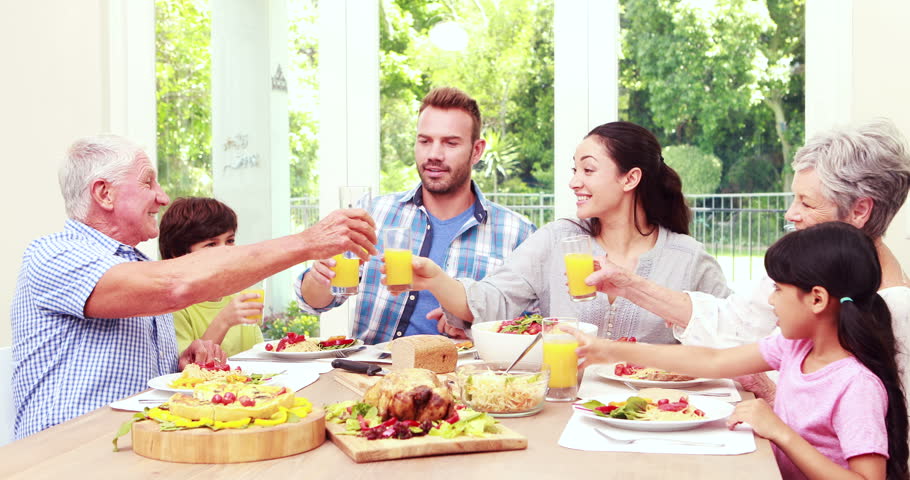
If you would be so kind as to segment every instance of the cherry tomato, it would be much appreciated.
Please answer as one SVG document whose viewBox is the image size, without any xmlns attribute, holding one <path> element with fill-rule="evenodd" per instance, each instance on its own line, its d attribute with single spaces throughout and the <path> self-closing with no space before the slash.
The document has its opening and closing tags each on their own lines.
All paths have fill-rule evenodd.
<svg viewBox="0 0 910 480">
<path fill-rule="evenodd" d="M 624 374 L 624 365 L 622 364 L 616 364 L 614 371 L 614 375 L 619 376 L 625 375 Z"/>
<path fill-rule="evenodd" d="M 289 343 L 296 343 L 297 339 L 297 334 L 292 331 L 287 333 L 286 338 L 288 339 Z"/>
<path fill-rule="evenodd" d="M 216 394 L 212 397 L 211 402 L 214 404 L 219 404 L 223 402 L 223 398 L 220 394 Z"/>
<path fill-rule="evenodd" d="M 241 405 L 246 407 L 250 407 L 255 406 L 256 401 L 252 399 L 247 396 L 240 396 L 238 400 Z"/>
<path fill-rule="evenodd" d="M 269 343 L 268 342 L 265 346 L 265 350 L 268 351 L 273 351 L 274 349 L 274 348 L 273 344 Z"/>
<path fill-rule="evenodd" d="M 230 404 L 237 400 L 237 399 L 236 395 L 232 392 L 226 392 L 223 396 L 223 402 L 225 405 Z"/>
<path fill-rule="evenodd" d="M 658 400 L 657 405 L 664 405 L 669 403 L 669 400 L 665 398 Z"/>
</svg>

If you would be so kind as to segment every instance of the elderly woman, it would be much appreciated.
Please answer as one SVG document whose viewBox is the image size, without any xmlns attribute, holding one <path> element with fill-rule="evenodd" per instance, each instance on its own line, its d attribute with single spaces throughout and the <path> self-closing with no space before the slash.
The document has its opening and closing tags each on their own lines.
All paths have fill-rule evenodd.
<svg viewBox="0 0 910 480">
<path fill-rule="evenodd" d="M 901 342 L 897 359 L 904 385 L 910 385 L 910 363 L 905 342 L 910 334 L 910 284 L 897 259 L 881 238 L 907 197 L 910 186 L 910 149 L 891 121 L 879 120 L 853 129 L 833 130 L 814 137 L 798 151 L 792 164 L 795 172 L 792 187 L 794 200 L 785 217 L 799 230 L 822 222 L 839 221 L 851 224 L 865 231 L 875 242 L 882 272 L 880 293 L 891 310 L 895 337 Z M 663 318 L 674 327 L 674 334 L 684 344 L 726 347 L 752 342 L 767 335 L 776 327 L 777 319 L 767 300 L 773 289 L 773 282 L 765 276 L 747 297 L 736 294 L 721 298 L 694 291 L 681 292 L 668 290 L 601 258 L 602 269 L 588 277 L 588 284 L 598 284 L 599 290 L 625 298 Z M 756 385 L 757 393 L 765 393 L 767 385 Z"/>
</svg>

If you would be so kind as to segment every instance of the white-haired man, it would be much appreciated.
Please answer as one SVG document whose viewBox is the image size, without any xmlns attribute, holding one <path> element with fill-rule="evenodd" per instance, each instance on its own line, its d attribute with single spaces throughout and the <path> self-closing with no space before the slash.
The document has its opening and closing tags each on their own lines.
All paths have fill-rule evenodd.
<svg viewBox="0 0 910 480">
<path fill-rule="evenodd" d="M 129 140 L 114 135 L 79 139 L 70 148 L 58 174 L 68 217 L 63 231 L 34 240 L 25 251 L 12 307 L 13 359 L 13 391 L 16 408 L 15 435 L 19 439 L 144 389 L 149 378 L 178 371 L 191 362 L 225 360 L 221 349 L 209 341 L 196 340 L 179 357 L 171 312 L 211 298 L 234 293 L 264 278 L 306 260 L 326 257 L 348 250 L 376 254 L 374 222 L 364 210 L 339 210 L 302 233 L 230 249 L 209 249 L 167 261 L 151 261 L 134 246 L 158 235 L 157 212 L 170 201 L 157 181 L 157 170 L 143 151 Z"/>
</svg>

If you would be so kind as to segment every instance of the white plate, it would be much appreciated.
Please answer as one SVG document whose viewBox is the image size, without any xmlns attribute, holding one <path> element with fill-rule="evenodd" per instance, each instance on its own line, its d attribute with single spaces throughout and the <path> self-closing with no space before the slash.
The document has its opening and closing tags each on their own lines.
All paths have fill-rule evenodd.
<svg viewBox="0 0 910 480">
<path fill-rule="evenodd" d="M 170 384 L 180 377 L 183 373 L 174 373 L 163 375 L 150 379 L 147 384 L 151 388 L 158 390 L 182 393 L 192 393 L 194 389 L 186 389 L 171 387 Z M 276 375 L 261 383 L 266 384 L 277 384 L 276 378 L 281 375 Z M 243 375 L 250 375 L 251 373 L 244 371 Z M 267 373 L 278 373 L 276 372 L 264 372 Z"/>
<path fill-rule="evenodd" d="M 715 421 L 725 419 L 733 413 L 735 406 L 729 403 L 714 399 L 701 397 L 694 399 L 690 396 L 690 405 L 705 412 L 705 417 L 695 420 L 667 421 L 641 421 L 599 416 L 592 412 L 584 410 L 577 410 L 583 415 L 606 423 L 615 427 L 630 430 L 659 432 L 664 431 L 671 431 L 690 430 Z M 621 398 L 617 397 L 608 399 L 596 398 L 603 403 L 607 404 L 612 401 L 625 401 L 628 397 Z M 577 404 L 585 404 L 586 400 L 577 402 Z"/>
<path fill-rule="evenodd" d="M 596 373 L 600 376 L 606 379 L 629 384 L 638 387 L 644 387 L 680 388 L 689 387 L 714 380 L 707 378 L 696 378 L 691 380 L 679 381 L 662 381 L 638 379 L 614 375 L 616 363 L 612 363 L 598 369 Z"/>
<path fill-rule="evenodd" d="M 276 348 L 280 340 L 276 340 L 259 343 L 253 346 L 253 351 L 269 354 L 277 357 L 289 359 L 309 359 L 335 356 L 335 352 L 343 352 L 357 349 L 363 345 L 363 341 L 358 339 L 352 345 L 340 349 L 309 352 L 285 352 L 269 351 L 265 349 L 265 344 L 271 344 Z M 312 337 L 307 340 L 312 340 L 317 342 L 323 340 L 316 337 Z"/>
<path fill-rule="evenodd" d="M 183 393 L 192 393 L 193 389 L 184 389 L 171 387 L 170 384 L 182 375 L 182 373 L 174 373 L 163 375 L 153 378 L 148 381 L 148 386 L 154 389 L 158 390 Z"/>
<path fill-rule="evenodd" d="M 390 352 L 389 345 L 392 342 L 384 342 L 373 345 L 373 347 L 382 351 L 383 352 Z M 472 354 L 476 352 L 476 345 L 468 349 L 462 351 L 458 351 L 458 355 Z M 459 343 L 468 340 L 462 340 L 450 339 L 455 343 Z"/>
</svg>

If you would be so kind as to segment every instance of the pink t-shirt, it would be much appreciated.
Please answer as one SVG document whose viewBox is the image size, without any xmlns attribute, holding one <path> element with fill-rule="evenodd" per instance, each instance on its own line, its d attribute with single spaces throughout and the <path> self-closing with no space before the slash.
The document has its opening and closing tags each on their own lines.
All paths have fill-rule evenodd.
<svg viewBox="0 0 910 480">
<path fill-rule="evenodd" d="M 788 425 L 823 454 L 844 468 L 848 468 L 847 459 L 858 455 L 874 453 L 888 457 L 888 441 L 885 421 L 887 409 L 887 393 L 880 379 L 854 357 L 838 360 L 810 374 L 802 374 L 802 363 L 814 345 L 809 339 L 789 340 L 778 334 L 760 340 L 759 347 L 765 361 L 780 373 L 773 411 Z M 775 455 L 784 480 L 806 478 L 785 454 L 774 445 Z"/>
</svg>

